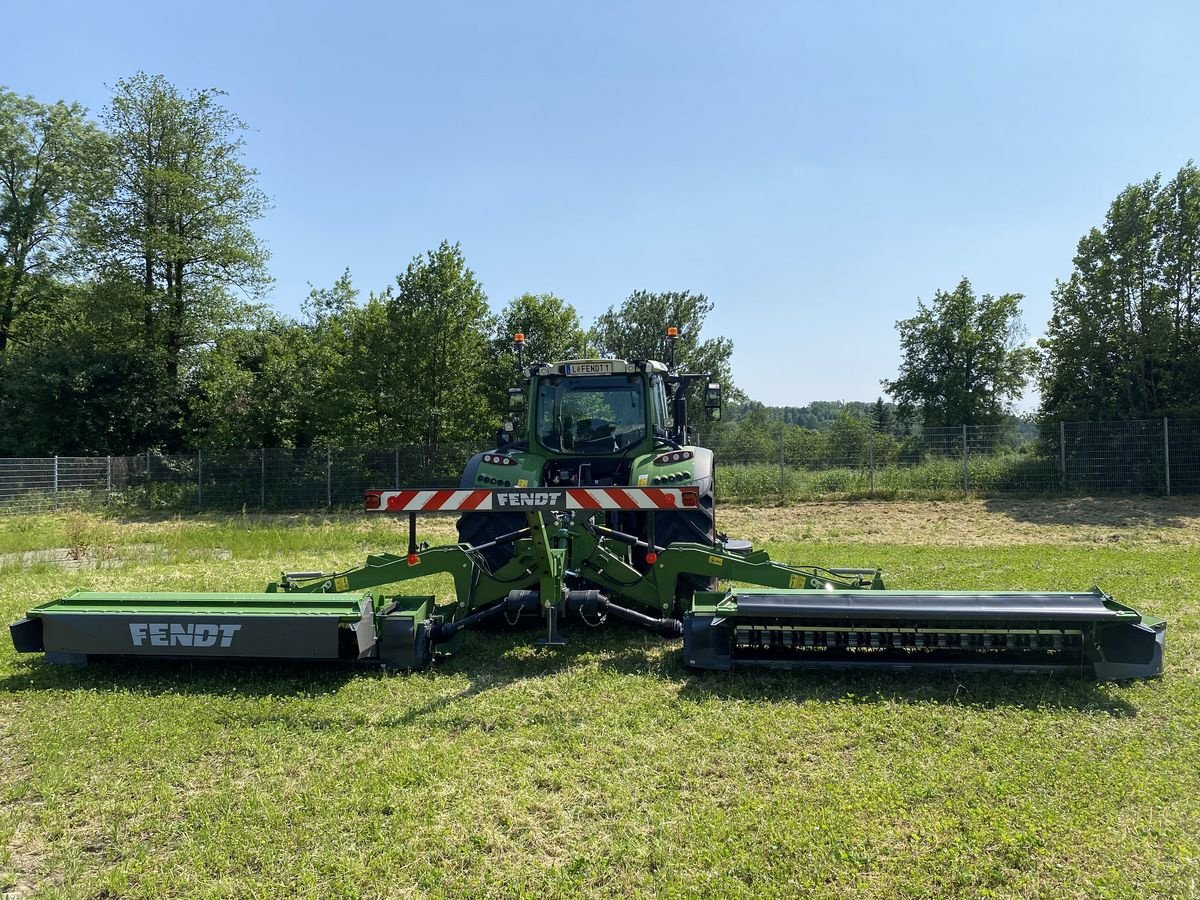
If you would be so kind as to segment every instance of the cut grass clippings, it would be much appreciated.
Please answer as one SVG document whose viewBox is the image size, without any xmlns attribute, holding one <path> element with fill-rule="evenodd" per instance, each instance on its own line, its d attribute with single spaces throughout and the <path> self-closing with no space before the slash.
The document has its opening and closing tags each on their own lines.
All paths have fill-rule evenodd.
<svg viewBox="0 0 1200 900">
<path fill-rule="evenodd" d="M 114 661 L 71 670 L 0 646 L 0 889 L 18 896 L 626 896 L 638 893 L 721 896 L 1008 897 L 1194 896 L 1200 892 L 1200 615 L 1194 502 L 1134 501 L 1047 501 L 814 504 L 778 509 L 722 508 L 720 527 L 751 536 L 785 562 L 882 566 L 894 588 L 1086 589 L 1097 583 L 1125 603 L 1169 618 L 1166 676 L 1156 681 L 1098 685 L 1068 677 L 875 673 L 691 673 L 680 664 L 678 646 L 630 627 L 567 625 L 568 647 L 551 652 L 533 649 L 534 630 L 472 633 L 462 653 L 417 676 L 326 665 Z M 67 520 L 59 515 L 0 519 L 0 611 L 8 621 L 69 589 L 256 590 L 283 569 L 346 567 L 375 549 L 404 549 L 404 524 L 387 518 L 313 516 Z M 75 546 L 109 562 L 77 569 L 29 553 Z M 429 519 L 420 536 L 434 544 L 453 539 L 452 521 Z M 450 585 L 429 581 L 407 590 L 447 594 Z"/>
</svg>

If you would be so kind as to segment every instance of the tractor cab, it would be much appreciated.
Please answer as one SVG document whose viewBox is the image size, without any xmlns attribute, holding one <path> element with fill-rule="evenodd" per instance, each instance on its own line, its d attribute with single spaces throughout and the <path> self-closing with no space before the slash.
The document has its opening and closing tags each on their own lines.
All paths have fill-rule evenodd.
<svg viewBox="0 0 1200 900">
<path fill-rule="evenodd" d="M 688 424 L 686 394 L 692 384 L 704 381 L 704 406 L 709 419 L 720 418 L 721 386 L 706 375 L 677 372 L 674 367 L 674 347 L 679 335 L 676 328 L 667 329 L 668 363 L 650 360 L 580 359 L 524 366 L 524 334 L 515 335 L 518 366 L 528 386 L 509 389 L 511 417 L 497 438 L 500 445 L 514 441 L 519 427 L 524 423 L 528 449 L 552 456 L 614 456 L 622 458 L 652 451 L 659 442 L 678 447 L 692 443 L 693 434 Z"/>
<path fill-rule="evenodd" d="M 663 378 L 668 369 L 658 362 L 635 363 L 613 360 L 574 360 L 540 367 L 531 380 L 531 405 L 527 432 L 531 440 L 548 453 L 574 456 L 623 454 L 634 451 L 653 437 L 666 435 L 671 423 L 667 413 L 667 396 Z"/>
</svg>

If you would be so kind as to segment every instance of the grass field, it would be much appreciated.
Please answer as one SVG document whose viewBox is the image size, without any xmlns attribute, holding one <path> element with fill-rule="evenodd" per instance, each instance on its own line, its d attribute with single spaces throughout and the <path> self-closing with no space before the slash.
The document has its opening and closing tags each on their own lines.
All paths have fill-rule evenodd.
<svg viewBox="0 0 1200 900">
<path fill-rule="evenodd" d="M 534 651 L 531 632 L 472 635 L 463 653 L 415 677 L 325 666 L 111 663 L 66 670 L 0 648 L 0 889 L 15 896 L 618 896 L 654 892 L 678 896 L 1055 897 L 1200 896 L 1200 504 L 1192 500 L 1057 500 L 806 504 L 782 509 L 722 509 L 720 527 L 769 546 L 776 558 L 799 563 L 883 566 L 892 587 L 1086 589 L 1098 583 L 1122 601 L 1169 618 L 1167 675 L 1158 681 L 1101 686 L 1066 677 L 779 673 L 691 674 L 680 665 L 678 648 L 633 629 L 570 627 L 564 651 Z M 0 612 L 8 620 L 68 589 L 258 589 L 282 569 L 346 566 L 373 549 L 403 549 L 400 523 L 357 516 L 114 520 L 81 513 L 0 519 Z M 435 543 L 452 534 L 444 521 L 421 535 Z"/>
</svg>

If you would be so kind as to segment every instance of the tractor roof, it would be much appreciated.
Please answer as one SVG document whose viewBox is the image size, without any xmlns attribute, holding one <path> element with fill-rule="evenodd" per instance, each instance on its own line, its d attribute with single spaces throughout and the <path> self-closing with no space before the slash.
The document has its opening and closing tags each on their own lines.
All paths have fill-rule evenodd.
<svg viewBox="0 0 1200 900">
<path fill-rule="evenodd" d="M 669 371 L 667 366 L 661 362 L 636 360 L 632 361 L 608 359 L 576 359 L 545 364 L 537 368 L 537 374 L 542 375 L 554 374 L 572 376 L 589 376 L 643 372 L 665 374 Z"/>
</svg>

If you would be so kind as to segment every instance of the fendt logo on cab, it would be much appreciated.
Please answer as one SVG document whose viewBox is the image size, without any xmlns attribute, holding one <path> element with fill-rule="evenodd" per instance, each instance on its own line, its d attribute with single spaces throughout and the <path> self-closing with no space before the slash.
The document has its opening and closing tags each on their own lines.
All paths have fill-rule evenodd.
<svg viewBox="0 0 1200 900">
<path fill-rule="evenodd" d="M 495 494 L 495 502 L 498 507 L 546 508 L 558 508 L 563 504 L 564 491 L 529 491 L 527 492 L 499 492 Z"/>
<path fill-rule="evenodd" d="M 147 623 L 130 623 L 129 628 L 133 646 L 184 647 L 206 648 L 219 646 L 223 648 L 230 648 L 234 634 L 242 628 L 241 624 Z"/>
</svg>

